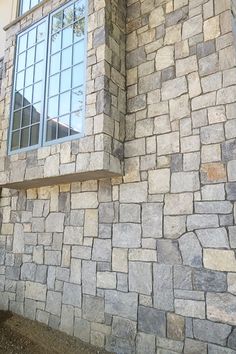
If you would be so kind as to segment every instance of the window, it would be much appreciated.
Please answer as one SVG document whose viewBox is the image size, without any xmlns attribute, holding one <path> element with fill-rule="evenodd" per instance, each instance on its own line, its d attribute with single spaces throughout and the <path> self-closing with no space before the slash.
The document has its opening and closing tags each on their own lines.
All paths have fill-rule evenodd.
<svg viewBox="0 0 236 354">
<path fill-rule="evenodd" d="M 19 35 L 17 39 L 14 87 L 11 119 L 10 140 L 10 151 L 15 151 L 21 149 L 27 149 L 63 140 L 81 136 L 83 132 L 84 109 L 85 59 L 85 0 L 81 0 L 68 4 L 50 15 L 46 18 Z"/>
<path fill-rule="evenodd" d="M 41 2 L 43 0 L 20 0 L 20 4 L 19 13 L 20 17 L 22 15 L 29 10 Z"/>
</svg>

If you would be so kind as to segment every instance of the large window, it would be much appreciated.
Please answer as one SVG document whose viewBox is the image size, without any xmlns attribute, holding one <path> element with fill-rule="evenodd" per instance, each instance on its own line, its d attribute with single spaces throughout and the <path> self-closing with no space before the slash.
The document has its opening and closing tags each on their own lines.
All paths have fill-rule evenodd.
<svg viewBox="0 0 236 354">
<path fill-rule="evenodd" d="M 22 15 L 29 10 L 41 2 L 43 0 L 20 0 L 19 16 L 20 15 Z"/>
<path fill-rule="evenodd" d="M 48 144 L 54 141 L 58 141 L 80 136 L 83 132 L 84 110 L 85 58 L 85 0 L 81 0 L 68 4 L 50 15 L 48 17 L 19 35 L 17 41 L 14 88 L 11 120 L 10 141 L 10 151 L 14 151 Z"/>
</svg>

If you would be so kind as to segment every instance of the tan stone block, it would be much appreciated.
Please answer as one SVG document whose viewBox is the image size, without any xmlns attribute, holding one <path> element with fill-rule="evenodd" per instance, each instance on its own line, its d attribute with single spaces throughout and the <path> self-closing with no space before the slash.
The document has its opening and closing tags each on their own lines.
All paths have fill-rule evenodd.
<svg viewBox="0 0 236 354">
<path fill-rule="evenodd" d="M 233 250 L 228 250 L 208 249 L 204 249 L 203 252 L 203 259 L 204 267 L 210 269 L 220 271 L 236 272 L 236 263 L 235 254 Z"/>
<path fill-rule="evenodd" d="M 178 24 L 167 28 L 166 31 L 165 39 L 164 40 L 164 44 L 167 45 L 174 44 L 180 41 L 181 41 L 181 24 Z"/>
<path fill-rule="evenodd" d="M 220 35 L 220 31 L 219 16 L 217 16 L 212 18 L 211 18 L 205 21 L 204 24 L 204 41 L 206 41 L 211 40 L 216 38 Z"/>
<path fill-rule="evenodd" d="M 165 17 L 163 9 L 160 5 L 159 7 L 157 7 L 150 13 L 149 20 L 149 24 L 150 28 L 153 28 L 158 26 L 163 23 L 164 23 L 165 19 Z"/>
<path fill-rule="evenodd" d="M 85 211 L 85 215 L 84 232 L 84 236 L 97 237 L 98 233 L 98 210 L 96 209 L 88 209 Z"/>
<path fill-rule="evenodd" d="M 113 248 L 112 257 L 112 270 L 115 271 L 126 273 L 128 272 L 128 250 L 126 249 L 117 248 Z"/>
<path fill-rule="evenodd" d="M 174 65 L 174 47 L 172 46 L 165 46 L 157 51 L 156 58 L 156 70 L 162 70 L 170 66 Z"/>
<path fill-rule="evenodd" d="M 167 193 L 169 192 L 170 188 L 170 169 L 161 169 L 157 170 L 153 170 L 148 172 L 148 176 L 149 192 L 150 194 Z"/>
<path fill-rule="evenodd" d="M 220 163 L 208 163 L 210 164 L 206 164 L 202 165 L 201 170 L 201 179 L 203 183 L 208 183 L 225 182 L 226 180 L 226 170 L 224 164 Z"/>
</svg>

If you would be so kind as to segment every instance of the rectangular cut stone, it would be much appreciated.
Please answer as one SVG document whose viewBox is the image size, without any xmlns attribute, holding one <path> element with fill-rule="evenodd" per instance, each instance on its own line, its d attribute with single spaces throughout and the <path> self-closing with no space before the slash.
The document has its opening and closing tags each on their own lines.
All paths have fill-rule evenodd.
<svg viewBox="0 0 236 354">
<path fill-rule="evenodd" d="M 81 227 L 71 226 L 67 226 L 65 227 L 64 236 L 64 242 L 65 244 L 78 245 L 82 245 L 83 237 L 83 228 Z"/>
<path fill-rule="evenodd" d="M 129 262 L 129 289 L 132 293 L 132 291 L 147 295 L 151 295 L 152 291 L 152 268 L 151 263 L 139 262 Z"/>
<path fill-rule="evenodd" d="M 190 114 L 190 105 L 189 96 L 187 95 L 183 95 L 175 99 L 170 100 L 170 120 L 172 121 L 176 119 L 180 119 L 186 117 L 188 117 Z"/>
<path fill-rule="evenodd" d="M 197 60 L 195 55 L 187 58 L 181 59 L 176 61 L 176 73 L 177 77 L 186 75 L 190 73 L 194 72 L 198 70 Z"/>
<path fill-rule="evenodd" d="M 105 293 L 105 312 L 109 314 L 114 315 L 120 316 L 133 320 L 137 320 L 137 312 L 138 298 L 138 294 L 134 293 L 125 293 L 114 290 L 106 290 Z"/>
<path fill-rule="evenodd" d="M 222 345 L 226 345 L 226 342 L 227 338 L 231 332 L 231 326 L 223 324 L 215 323 L 211 321 L 203 320 L 195 320 L 194 319 L 193 324 L 194 337 L 199 340 L 206 342 L 210 342 Z"/>
<path fill-rule="evenodd" d="M 162 211 L 163 207 L 162 204 L 158 203 L 145 203 L 147 204 L 143 204 L 142 211 L 142 221 L 143 237 L 154 238 L 161 238 L 162 236 Z"/>
<path fill-rule="evenodd" d="M 210 201 L 212 202 L 195 202 L 194 204 L 195 208 L 195 212 L 199 214 L 211 214 L 215 213 L 220 214 L 228 214 L 232 212 L 232 206 L 231 202 L 225 201 L 218 201 L 220 202 L 214 201 Z"/>
<path fill-rule="evenodd" d="M 170 188 L 170 169 L 157 169 L 159 170 L 154 170 L 148 171 L 148 179 L 149 193 L 152 194 L 165 193 L 169 192 Z"/>
<path fill-rule="evenodd" d="M 129 261 L 141 261 L 145 262 L 147 261 L 152 262 L 156 262 L 157 260 L 157 254 L 156 250 L 142 249 L 133 249 L 129 250 Z"/>
<path fill-rule="evenodd" d="M 219 225 L 218 216 L 209 214 L 210 215 L 194 214 L 196 215 L 191 215 L 187 217 L 187 229 L 190 231 L 197 229 L 216 227 L 220 226 Z"/>
<path fill-rule="evenodd" d="M 173 311 L 174 309 L 174 297 L 173 293 L 172 276 L 172 267 L 168 265 L 164 265 L 154 264 L 153 271 L 153 284 L 154 290 L 153 288 L 154 298 L 154 307 L 161 310 L 169 311 Z"/>
<path fill-rule="evenodd" d="M 174 193 L 189 192 L 199 190 L 200 186 L 199 179 L 199 173 L 197 172 L 178 172 L 176 173 L 172 173 L 171 180 L 171 192 Z"/>
<path fill-rule="evenodd" d="M 63 304 L 70 305 L 74 306 L 81 307 L 81 287 L 80 285 L 67 283 L 65 281 L 63 289 L 63 298 L 62 300 Z"/>
<path fill-rule="evenodd" d="M 183 35 L 182 33 L 183 39 L 186 39 L 194 36 L 202 32 L 202 28 L 203 24 L 202 17 L 201 15 L 198 15 L 184 22 L 183 27 Z"/>
<path fill-rule="evenodd" d="M 183 316 L 187 316 L 195 318 L 205 319 L 205 302 L 203 301 L 188 300 L 182 299 L 175 299 L 175 312 L 178 314 Z"/>
<path fill-rule="evenodd" d="M 16 223 L 14 228 L 13 245 L 13 252 L 16 253 L 23 253 L 24 251 L 24 232 L 22 224 Z"/>
<path fill-rule="evenodd" d="M 197 230 L 196 232 L 199 240 L 203 247 L 214 248 L 229 248 L 229 244 L 228 240 L 227 231 L 223 228 L 215 228 L 217 229 L 212 228 L 214 229 L 209 229 Z"/>
<path fill-rule="evenodd" d="M 158 151 L 158 155 L 166 155 L 176 153 L 180 152 L 179 151 L 179 133 L 177 132 L 173 132 L 171 133 L 157 136 L 157 143 Z"/>
<path fill-rule="evenodd" d="M 90 261 L 83 261 L 82 264 L 82 290 L 84 294 L 96 295 L 96 262 Z"/>
<path fill-rule="evenodd" d="M 188 214 L 192 214 L 193 210 L 193 197 L 192 193 L 183 193 L 181 194 L 167 194 L 165 197 L 164 214 L 167 215 L 175 215 Z"/>
<path fill-rule="evenodd" d="M 129 203 L 138 203 L 147 201 L 147 182 L 137 182 L 139 183 L 123 184 L 120 187 L 120 202 L 124 203 L 128 202 Z"/>
<path fill-rule="evenodd" d="M 83 193 L 76 194 L 78 193 L 72 193 L 71 198 L 71 208 L 74 209 L 83 209 L 90 208 L 88 209 L 96 208 L 98 207 L 97 194 L 96 192 L 83 192 Z"/>
<path fill-rule="evenodd" d="M 203 252 L 203 257 L 204 267 L 209 269 L 221 271 L 236 272 L 236 261 L 235 254 L 233 250 L 224 250 L 208 249 L 204 249 Z"/>
<path fill-rule="evenodd" d="M 113 227 L 113 247 L 130 248 L 139 248 L 141 244 L 141 227 L 139 224 L 125 223 L 122 223 L 118 224 L 114 224 Z"/>
<path fill-rule="evenodd" d="M 126 249 L 114 248 L 113 247 L 112 258 L 112 270 L 114 271 L 127 273 L 128 271 L 128 252 Z"/>
</svg>

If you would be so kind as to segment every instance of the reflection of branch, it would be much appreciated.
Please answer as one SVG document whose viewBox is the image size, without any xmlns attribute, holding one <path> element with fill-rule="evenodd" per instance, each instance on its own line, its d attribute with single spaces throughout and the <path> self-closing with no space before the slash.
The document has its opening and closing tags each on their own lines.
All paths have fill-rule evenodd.
<svg viewBox="0 0 236 354">
<path fill-rule="evenodd" d="M 77 22 L 75 22 L 73 27 L 73 32 L 77 34 L 78 35 L 84 34 L 84 15 L 85 7 L 83 4 L 81 7 L 75 8 L 75 12 L 73 9 L 65 10 L 64 13 L 64 18 L 62 19 L 62 17 L 63 13 L 62 12 L 53 16 L 53 25 L 52 32 L 54 33 L 59 31 L 62 27 L 62 21 L 63 20 L 63 26 L 64 28 L 68 26 L 74 22 L 74 17 Z"/>
</svg>

